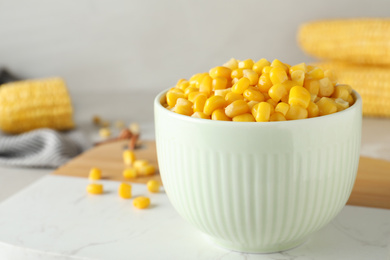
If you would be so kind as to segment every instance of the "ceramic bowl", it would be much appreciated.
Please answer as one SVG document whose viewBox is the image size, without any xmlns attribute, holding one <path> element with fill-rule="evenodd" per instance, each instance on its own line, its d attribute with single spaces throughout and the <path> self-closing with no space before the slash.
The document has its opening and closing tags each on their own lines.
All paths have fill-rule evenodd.
<svg viewBox="0 0 390 260">
<path fill-rule="evenodd" d="M 165 96 L 166 90 L 155 98 L 154 106 L 157 152 L 160 171 L 165 190 L 173 206 L 181 216 L 213 240 L 216 244 L 235 251 L 265 253 L 287 250 L 304 242 L 309 235 L 326 225 L 340 212 L 349 198 L 355 179 L 358 166 L 361 138 L 362 102 L 358 92 L 352 92 L 356 102 L 348 109 L 330 115 L 308 119 L 278 122 L 232 122 L 198 119 L 174 113 L 160 105 Z"/>
</svg>

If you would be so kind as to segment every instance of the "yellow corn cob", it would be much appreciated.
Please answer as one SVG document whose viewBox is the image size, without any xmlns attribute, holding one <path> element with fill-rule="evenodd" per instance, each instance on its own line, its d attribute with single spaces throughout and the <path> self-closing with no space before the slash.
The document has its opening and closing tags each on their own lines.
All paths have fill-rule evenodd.
<svg viewBox="0 0 390 260">
<path fill-rule="evenodd" d="M 348 84 L 362 96 L 363 106 L 363 114 L 371 116 L 385 116 L 390 117 L 390 66 L 386 67 L 382 66 L 370 66 L 354 65 L 338 62 L 320 62 L 313 64 L 324 69 L 332 69 L 338 80 L 338 82 Z"/>
<path fill-rule="evenodd" d="M 39 128 L 52 128 L 58 130 L 65 130 L 73 128 L 74 124 L 72 118 L 72 108 L 71 101 L 66 88 L 65 82 L 60 78 L 43 79 L 31 80 L 8 83 L 0 86 L 0 129 L 5 132 L 15 134 L 20 133 Z"/>
<path fill-rule="evenodd" d="M 390 65 L 390 19 L 365 19 L 353 19 L 325 20 L 303 24 L 300 28 L 298 34 L 298 41 L 302 49 L 309 54 L 320 58 L 351 62 L 361 64 L 384 65 Z"/>
</svg>

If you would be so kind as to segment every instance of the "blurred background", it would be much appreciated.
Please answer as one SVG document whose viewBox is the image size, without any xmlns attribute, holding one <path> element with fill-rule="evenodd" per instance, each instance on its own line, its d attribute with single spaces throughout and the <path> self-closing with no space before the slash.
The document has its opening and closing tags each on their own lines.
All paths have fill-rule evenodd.
<svg viewBox="0 0 390 260">
<path fill-rule="evenodd" d="M 193 74 L 223 63 L 233 57 L 240 59 L 250 58 L 257 60 L 263 57 L 272 60 L 276 58 L 291 64 L 314 61 L 300 50 L 296 42 L 296 34 L 300 24 L 308 21 L 329 18 L 368 17 L 385 17 L 389 15 L 390 1 L 386 0 L 356 1 L 339 1 L 335 0 L 321 1 L 261 1 L 249 0 L 233 1 L 213 0 L 209 1 L 153 0 L 146 1 L 120 0 L 80 0 L 76 1 L 54 0 L 0 0 L 0 67 L 6 67 L 16 74 L 24 78 L 39 78 L 59 75 L 65 79 L 73 98 L 99 93 L 125 93 L 137 91 L 156 93 L 174 85 L 179 78 L 188 78 Z"/>
</svg>

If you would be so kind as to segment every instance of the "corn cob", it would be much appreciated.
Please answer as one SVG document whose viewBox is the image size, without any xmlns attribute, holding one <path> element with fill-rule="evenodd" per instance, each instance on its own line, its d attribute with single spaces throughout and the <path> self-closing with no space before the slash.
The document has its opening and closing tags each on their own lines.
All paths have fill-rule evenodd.
<svg viewBox="0 0 390 260">
<path fill-rule="evenodd" d="M 346 19 L 342 20 L 325 20 L 303 24 L 300 28 L 298 34 L 298 42 L 302 49 L 310 55 L 328 60 L 330 59 L 334 60 L 343 61 L 360 64 L 385 65 L 390 65 L 390 19 Z"/>
<path fill-rule="evenodd" d="M 65 82 L 59 78 L 51 78 L 47 79 L 43 79 L 22 81 L 9 83 L 0 86 L 0 129 L 7 133 L 16 134 L 39 128 L 50 128 L 58 130 L 67 130 L 73 128 L 74 124 L 72 118 L 72 108 L 71 101 L 66 88 Z"/>
<path fill-rule="evenodd" d="M 390 117 L 390 67 L 380 66 L 355 65 L 346 63 L 336 62 L 318 62 L 313 65 L 326 69 L 329 69 L 333 71 L 339 82 L 351 85 L 362 97 L 363 105 L 363 114 L 369 116 L 381 116 Z"/>
</svg>

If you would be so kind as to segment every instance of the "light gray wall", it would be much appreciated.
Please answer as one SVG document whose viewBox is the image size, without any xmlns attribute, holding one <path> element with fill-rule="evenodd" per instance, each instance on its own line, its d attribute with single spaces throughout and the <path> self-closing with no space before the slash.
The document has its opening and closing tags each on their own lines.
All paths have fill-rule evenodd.
<svg viewBox="0 0 390 260">
<path fill-rule="evenodd" d="M 262 57 L 270 59 L 278 58 L 285 62 L 294 63 L 313 60 L 303 54 L 296 43 L 295 37 L 298 25 L 306 21 L 327 18 L 354 17 L 383 17 L 390 16 L 390 0 L 354 1 L 327 0 L 317 1 L 307 1 L 299 0 L 291 1 L 211 0 L 207 1 L 181 0 L 0 0 L 0 66 L 5 66 L 25 77 L 42 77 L 58 75 L 66 78 L 72 94 L 110 91 L 119 92 L 142 90 L 158 92 L 174 85 L 178 78 L 187 77 L 197 72 L 207 71 L 210 67 L 221 64 L 231 57 L 242 59 L 249 58 L 258 59 Z"/>
</svg>

